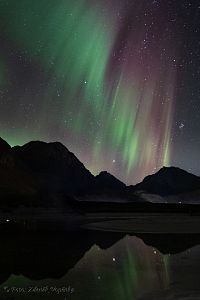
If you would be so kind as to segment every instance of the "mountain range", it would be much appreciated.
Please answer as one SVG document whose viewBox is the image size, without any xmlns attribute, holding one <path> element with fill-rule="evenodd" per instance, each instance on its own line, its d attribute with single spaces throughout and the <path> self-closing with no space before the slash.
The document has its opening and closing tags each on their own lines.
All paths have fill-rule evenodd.
<svg viewBox="0 0 200 300">
<path fill-rule="evenodd" d="M 140 183 L 133 186 L 127 186 L 108 172 L 104 171 L 97 176 L 93 176 L 78 159 L 75 155 L 59 142 L 47 143 L 39 141 L 32 141 L 22 146 L 16 146 L 12 147 L 4 140 L 0 137 L 0 206 L 16 206 L 20 205 L 51 206 L 70 202 L 74 200 L 83 201 L 136 203 L 147 202 L 174 203 L 182 201 L 186 203 L 200 203 L 200 177 L 196 176 L 176 167 L 164 167 L 154 174 L 148 176 Z"/>
</svg>

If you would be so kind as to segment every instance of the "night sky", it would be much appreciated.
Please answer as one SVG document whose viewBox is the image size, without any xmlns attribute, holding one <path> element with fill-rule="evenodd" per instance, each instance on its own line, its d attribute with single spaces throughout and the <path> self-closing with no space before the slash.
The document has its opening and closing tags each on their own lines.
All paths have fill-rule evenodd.
<svg viewBox="0 0 200 300">
<path fill-rule="evenodd" d="M 200 175 L 200 160 L 199 156 L 200 144 L 200 1 L 121 0 L 0 0 L 0 135 L 13 146 L 17 144 L 21 145 L 31 140 L 60 141 L 70 149 L 94 175 L 103 170 L 107 170 L 125 182 L 131 184 L 138 182 L 145 176 L 155 172 L 164 165 L 167 166 L 174 165 Z"/>
</svg>

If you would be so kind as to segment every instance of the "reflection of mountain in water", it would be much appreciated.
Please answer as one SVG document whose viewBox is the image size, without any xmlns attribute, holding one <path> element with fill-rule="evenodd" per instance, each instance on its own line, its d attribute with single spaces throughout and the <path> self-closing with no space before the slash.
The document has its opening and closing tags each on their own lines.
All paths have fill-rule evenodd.
<svg viewBox="0 0 200 300">
<path fill-rule="evenodd" d="M 175 254 L 186 250 L 190 248 L 200 244 L 200 234 L 187 234 L 182 234 L 138 234 L 137 237 L 141 238 L 144 242 L 146 244 L 153 247 L 157 248 L 161 253 L 166 254 Z"/>
<path fill-rule="evenodd" d="M 74 267 L 77 263 L 92 246 L 96 244 L 102 249 L 106 249 L 110 247 L 125 236 L 126 234 L 95 231 L 75 231 L 57 234 L 47 233 L 42 234 L 32 233 L 30 234 L 26 233 L 10 236 L 3 235 L 0 250 L 0 267 L 1 271 L 0 279 L 0 283 L 5 282 L 11 274 L 22 275 L 33 280 L 40 280 L 46 278 L 60 278 L 66 274 L 70 269 Z M 163 253 L 177 253 L 200 243 L 200 235 L 151 235 L 138 235 L 145 243 L 154 247 Z"/>
<path fill-rule="evenodd" d="M 45 278 L 59 278 L 65 275 L 69 269 L 73 268 L 75 265 L 94 244 L 98 244 L 100 248 L 104 249 L 108 248 L 124 236 L 121 234 L 105 234 L 93 232 L 89 233 L 85 231 L 77 232 L 70 232 L 53 234 L 49 233 L 40 234 L 34 233 L 29 234 L 27 233 L 16 235 L 3 235 L 2 237 L 0 251 L 0 283 L 6 281 L 11 274 L 22 275 L 34 280 L 39 280 Z"/>
</svg>

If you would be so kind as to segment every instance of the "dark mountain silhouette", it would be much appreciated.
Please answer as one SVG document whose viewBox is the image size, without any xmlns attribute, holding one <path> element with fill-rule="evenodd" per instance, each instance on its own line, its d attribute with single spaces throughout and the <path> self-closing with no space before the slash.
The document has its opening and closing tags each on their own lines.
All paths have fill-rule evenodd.
<svg viewBox="0 0 200 300">
<path fill-rule="evenodd" d="M 75 156 L 75 155 L 60 143 L 46 143 L 37 141 L 31 142 L 22 146 L 18 146 L 11 148 L 6 142 L 1 139 L 0 142 L 0 192 L 1 200 L 14 197 L 18 200 L 18 197 L 22 201 L 22 197 L 43 198 L 48 198 L 56 195 L 60 197 L 64 197 L 77 194 L 89 189 L 94 183 L 94 177 Z"/>
<path fill-rule="evenodd" d="M 140 192 L 162 196 L 178 195 L 195 191 L 194 195 L 197 195 L 196 191 L 200 190 L 200 178 L 178 168 L 172 167 L 168 168 L 164 167 L 160 171 L 153 175 L 148 176 L 140 183 L 134 186 L 127 186 L 112 175 L 105 171 L 95 177 L 91 174 L 72 152 L 69 151 L 65 146 L 58 142 L 48 143 L 37 141 L 33 141 L 21 146 L 10 147 L 3 139 L 0 139 L 0 205 L 11 206 L 25 205 L 29 204 L 39 206 L 62 206 L 67 203 L 71 203 L 74 199 L 84 201 L 104 201 L 104 207 L 106 201 L 111 202 L 127 202 L 131 203 L 146 202 L 145 198 L 140 196 Z M 160 197 L 160 202 L 165 201 Z"/>
<path fill-rule="evenodd" d="M 60 143 L 57 142 L 53 143 L 48 143 L 36 141 L 26 144 L 20 148 L 19 146 L 11 148 L 14 153 L 16 162 L 18 167 L 29 173 L 31 173 L 33 177 L 37 176 L 38 182 L 41 188 L 47 191 L 51 191 L 63 193 L 75 193 L 79 191 L 87 188 L 93 183 L 94 179 L 93 175 L 92 175 L 76 157 L 76 156 Z"/>
<path fill-rule="evenodd" d="M 148 193 L 163 196 L 175 195 L 193 191 L 200 189 L 200 178 L 183 170 L 179 168 L 173 167 L 164 167 L 155 174 L 147 176 L 142 182 L 130 188 L 133 191 L 144 191 Z"/>
<path fill-rule="evenodd" d="M 0 137 L 0 158 L 4 156 L 9 152 L 11 148 L 9 144 Z"/>
<path fill-rule="evenodd" d="M 116 197 L 127 200 L 133 200 L 133 195 L 126 190 L 126 185 L 107 172 L 102 172 L 95 177 L 84 166 L 67 148 L 60 143 L 48 143 L 37 141 L 33 141 L 21 146 L 10 147 L 3 139 L 0 145 L 0 153 L 2 153 L 0 160 L 0 177 L 1 181 L 0 190 L 0 196 L 7 203 L 8 198 L 15 202 L 15 206 L 19 200 L 21 204 L 26 205 L 27 200 L 22 199 L 29 198 L 29 203 L 33 201 L 35 205 L 45 205 L 52 206 L 52 200 L 57 205 L 61 201 L 63 206 L 63 200 L 66 202 L 73 197 L 83 200 L 87 197 L 91 197 L 92 200 L 101 200 L 103 197 L 115 201 Z"/>
<path fill-rule="evenodd" d="M 105 189 L 113 189 L 122 190 L 126 188 L 126 185 L 115 177 L 106 171 L 102 171 L 95 177 L 96 187 L 97 187 Z"/>
</svg>

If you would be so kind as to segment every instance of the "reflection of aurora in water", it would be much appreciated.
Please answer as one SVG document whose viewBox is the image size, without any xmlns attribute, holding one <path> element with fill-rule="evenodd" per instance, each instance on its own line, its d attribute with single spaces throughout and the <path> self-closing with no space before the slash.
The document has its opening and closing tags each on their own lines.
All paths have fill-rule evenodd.
<svg viewBox="0 0 200 300">
<path fill-rule="evenodd" d="M 144 19 L 145 9 L 151 9 L 145 1 L 141 6 L 135 2 L 126 7 L 119 1 L 111 1 L 105 6 L 104 1 L 63 1 L 43 0 L 37 1 L 23 0 L 19 1 L 1 1 L 0 6 L 1 25 L 8 40 L 19 50 L 26 64 L 30 63 L 36 65 L 40 70 L 39 74 L 43 73 L 45 78 L 45 89 L 38 87 L 38 95 L 24 91 L 20 93 L 20 103 L 29 101 L 35 103 L 38 112 L 35 123 L 31 121 L 33 115 L 23 128 L 16 126 L 14 130 L 1 126 L 1 135 L 8 140 L 11 144 L 22 143 L 32 138 L 50 139 L 58 137 L 76 153 L 91 171 L 96 173 L 102 169 L 110 171 L 128 182 L 138 181 L 147 174 L 164 165 L 168 165 L 170 161 L 170 138 L 173 114 L 174 94 L 174 89 L 176 85 L 176 73 L 175 62 L 177 54 L 176 44 L 173 40 L 173 29 L 169 25 L 165 16 L 165 5 L 158 10 L 152 9 L 152 14 L 148 14 Z M 3 84 L 7 88 L 4 76 L 4 68 L 0 63 L 0 78 L 4 79 Z M 132 13 L 133 9 L 137 12 L 134 19 Z"/>
<path fill-rule="evenodd" d="M 104 250 L 95 245 L 91 248 L 77 264 L 63 277 L 59 279 L 43 279 L 39 281 L 26 279 L 22 276 L 11 276 L 2 286 L 8 286 L 12 285 L 20 287 L 37 286 L 64 286 L 69 285 L 75 288 L 75 292 L 71 297 L 78 300 L 80 299 L 107 300 L 113 299 L 126 300 L 130 300 L 137 299 L 143 295 L 155 291 L 164 291 L 169 287 L 170 277 L 169 270 L 170 268 L 169 263 L 170 255 L 163 255 L 156 249 L 145 245 L 143 241 L 135 237 L 126 236 L 111 247 Z M 44 300 L 52 298 L 48 295 L 42 295 Z M 53 299 L 59 299 L 60 296 L 56 297 L 55 294 Z"/>
<path fill-rule="evenodd" d="M 82 277 L 82 285 L 77 284 L 78 288 L 80 292 L 75 299 L 81 298 L 82 291 L 87 291 L 86 294 L 87 299 L 108 300 L 112 299 L 127 300 L 170 300 L 168 299 L 179 300 L 183 299 L 190 300 L 190 295 L 195 295 L 194 299 L 199 299 L 200 294 L 199 281 L 200 270 L 199 259 L 199 255 L 200 247 L 198 246 L 180 253 L 173 255 L 168 254 L 164 255 L 155 248 L 145 245 L 143 241 L 135 237 L 127 236 L 107 250 L 102 250 L 95 246 L 90 250 L 69 274 L 69 278 L 77 282 L 75 278 L 79 274 L 85 274 L 85 281 Z"/>
<path fill-rule="evenodd" d="M 196 246 L 182 252 L 171 255 L 164 255 L 155 248 L 148 246 L 140 239 L 134 236 L 125 236 L 113 244 L 106 237 L 105 231 L 104 234 L 100 234 L 97 240 L 97 244 L 88 248 L 92 236 L 82 235 L 78 236 L 74 239 L 72 233 L 67 241 L 63 243 L 56 237 L 51 238 L 44 243 L 43 238 L 39 236 L 30 238 L 30 245 L 22 245 L 23 251 L 34 248 L 37 254 L 33 256 L 33 261 L 37 256 L 40 261 L 29 265 L 30 261 L 21 257 L 17 263 L 17 270 L 22 270 L 23 275 L 33 279 L 24 278 L 22 275 L 12 276 L 0 286 L 0 296 L 2 296 L 2 286 L 9 286 L 23 287 L 36 286 L 54 286 L 58 287 L 67 286 L 72 286 L 75 290 L 74 295 L 70 295 L 69 299 L 78 300 L 86 299 L 91 300 L 108 300 L 112 299 L 127 300 L 183 300 L 200 299 L 200 293 L 199 281 L 200 273 L 200 263 L 199 259 L 200 247 Z M 49 257 L 54 257 L 54 262 L 45 267 L 45 257 L 49 255 L 49 245 L 56 245 Z M 166 244 L 166 251 L 169 249 L 175 250 L 172 239 L 168 239 L 167 244 L 163 243 L 163 236 L 158 243 L 162 248 Z M 43 294 L 41 299 L 45 300 L 54 299 L 58 300 L 62 299 L 62 295 L 55 295 Z M 9 256 L 18 251 L 15 248 L 19 243 L 14 243 L 14 250 L 10 249 Z M 16 295 L 16 299 L 24 300 L 27 299 L 27 295 Z M 199 237 L 198 240 L 191 236 L 191 240 L 194 246 L 199 243 Z M 1 277 L 4 267 L 4 260 L 1 260 Z M 35 295 L 29 295 L 31 300 L 36 299 Z M 63 266 L 66 266 L 67 273 L 63 273 Z M 6 238 L 4 242 L 13 244 Z M 102 245 L 103 249 L 96 245 L 99 243 Z M 64 246 L 58 249 L 59 244 Z M 7 249 L 2 246 L 0 250 Z M 112 236 L 114 241 L 117 236 Z M 80 249 L 76 246 L 80 244 Z M 185 241 L 182 245 L 184 250 L 184 245 Z M 51 260 L 48 259 L 48 265 Z M 12 272 L 15 273 L 15 267 Z M 7 259 L 7 263 L 11 261 Z"/>
<path fill-rule="evenodd" d="M 87 253 L 81 262 L 77 267 L 83 268 L 87 269 L 88 259 L 90 260 L 89 266 L 93 272 L 93 276 L 96 277 L 96 283 L 98 288 L 101 287 L 103 292 L 105 289 L 104 296 L 100 296 L 94 299 L 109 299 L 130 300 L 138 298 L 144 294 L 157 290 L 166 290 L 169 286 L 169 265 L 170 255 L 163 255 L 156 249 L 145 245 L 141 240 L 135 237 L 128 237 L 128 236 L 115 245 L 106 251 L 102 250 L 95 246 Z"/>
</svg>

